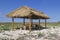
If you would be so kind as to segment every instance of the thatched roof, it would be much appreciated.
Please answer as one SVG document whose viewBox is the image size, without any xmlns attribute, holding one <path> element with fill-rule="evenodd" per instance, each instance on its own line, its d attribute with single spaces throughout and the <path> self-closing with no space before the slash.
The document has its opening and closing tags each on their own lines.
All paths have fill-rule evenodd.
<svg viewBox="0 0 60 40">
<path fill-rule="evenodd" d="M 49 17 L 45 14 L 42 12 L 37 11 L 33 9 L 26 6 L 24 6 L 22 7 L 17 9 L 13 11 L 8 14 L 7 13 L 7 17 L 11 17 L 18 18 L 29 18 L 30 16 L 31 14 L 32 16 L 32 18 L 35 19 L 40 19 L 38 18 L 45 19 L 49 19 Z"/>
</svg>

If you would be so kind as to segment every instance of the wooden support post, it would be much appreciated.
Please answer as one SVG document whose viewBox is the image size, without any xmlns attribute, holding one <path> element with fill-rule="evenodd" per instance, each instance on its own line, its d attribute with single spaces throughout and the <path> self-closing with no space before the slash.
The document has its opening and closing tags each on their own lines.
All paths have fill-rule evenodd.
<svg viewBox="0 0 60 40">
<path fill-rule="evenodd" d="M 30 19 L 29 28 L 29 32 L 31 32 L 32 23 L 32 19 L 30 15 Z"/>
<path fill-rule="evenodd" d="M 25 17 L 23 20 L 23 27 L 25 24 Z"/>
<path fill-rule="evenodd" d="M 40 29 L 40 17 L 39 19 L 39 31 Z"/>
<path fill-rule="evenodd" d="M 14 31 L 14 18 L 12 18 L 12 31 Z"/>
<path fill-rule="evenodd" d="M 47 22 L 45 18 L 45 27 L 47 27 Z"/>
</svg>

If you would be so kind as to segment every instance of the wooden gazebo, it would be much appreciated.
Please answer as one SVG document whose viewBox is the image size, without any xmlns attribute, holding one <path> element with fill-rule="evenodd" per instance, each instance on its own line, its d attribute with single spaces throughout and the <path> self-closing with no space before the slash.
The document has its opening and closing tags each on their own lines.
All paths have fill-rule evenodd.
<svg viewBox="0 0 60 40">
<path fill-rule="evenodd" d="M 24 21 L 23 25 L 25 25 L 25 18 L 29 18 L 30 20 L 29 27 L 29 31 L 31 31 L 32 23 L 32 19 L 39 19 L 39 27 L 40 25 L 40 19 L 45 19 L 45 28 L 47 26 L 46 23 L 46 19 L 49 19 L 49 17 L 45 14 L 42 12 L 37 11 L 34 9 L 30 8 L 26 6 L 24 6 L 22 7 L 17 9 L 8 14 L 7 13 L 7 17 L 11 17 L 12 19 L 12 32 L 14 29 L 14 18 L 24 18 L 23 23 Z"/>
</svg>

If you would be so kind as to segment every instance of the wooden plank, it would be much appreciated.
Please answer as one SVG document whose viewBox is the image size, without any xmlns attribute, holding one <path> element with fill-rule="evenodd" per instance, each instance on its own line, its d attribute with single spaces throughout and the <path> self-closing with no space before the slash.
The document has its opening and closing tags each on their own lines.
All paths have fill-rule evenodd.
<svg viewBox="0 0 60 40">
<path fill-rule="evenodd" d="M 12 18 L 12 31 L 14 31 L 14 18 Z"/>
<path fill-rule="evenodd" d="M 45 18 L 45 27 L 47 27 L 47 22 Z"/>
<path fill-rule="evenodd" d="M 23 18 L 23 27 L 25 24 L 25 18 Z"/>
<path fill-rule="evenodd" d="M 32 17 L 30 15 L 30 19 L 29 28 L 29 32 L 31 32 L 32 22 Z"/>
<path fill-rule="evenodd" d="M 39 30 L 40 28 L 40 17 L 39 19 Z"/>
</svg>

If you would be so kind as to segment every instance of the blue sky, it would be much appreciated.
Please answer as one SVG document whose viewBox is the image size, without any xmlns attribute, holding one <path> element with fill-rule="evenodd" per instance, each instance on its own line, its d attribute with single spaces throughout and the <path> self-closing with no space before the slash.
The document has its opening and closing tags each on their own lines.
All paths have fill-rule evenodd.
<svg viewBox="0 0 60 40">
<path fill-rule="evenodd" d="M 6 15 L 7 14 L 12 11 L 16 9 L 25 5 L 26 5 L 39 11 L 41 11 L 48 15 L 50 16 L 48 17 L 52 18 L 47 21 L 50 22 L 55 22 L 60 21 L 60 0 L 0 0 L 0 22 L 11 22 L 11 18 L 7 18 Z M 18 20 L 16 17 L 15 21 L 18 22 L 22 22 L 22 19 L 19 18 Z"/>
</svg>

